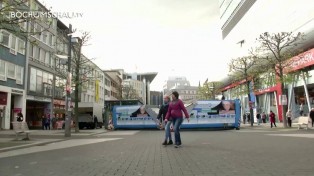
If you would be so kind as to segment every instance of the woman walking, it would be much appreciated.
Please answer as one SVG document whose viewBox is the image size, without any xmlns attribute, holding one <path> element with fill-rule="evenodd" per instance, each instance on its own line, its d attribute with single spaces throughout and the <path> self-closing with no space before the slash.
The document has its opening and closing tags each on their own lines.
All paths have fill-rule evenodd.
<svg viewBox="0 0 314 176">
<path fill-rule="evenodd" d="M 165 118 L 165 123 L 167 123 L 167 121 L 172 120 L 173 125 L 174 129 L 175 137 L 175 148 L 177 148 L 182 145 L 180 134 L 180 127 L 183 121 L 183 115 L 182 110 L 184 113 L 185 117 L 188 121 L 189 123 L 189 115 L 182 101 L 182 100 L 179 99 L 179 93 L 176 91 L 174 91 L 171 96 L 172 98 L 172 100 L 169 105 L 167 114 Z"/>
<path fill-rule="evenodd" d="M 292 121 L 292 114 L 290 109 L 289 108 L 286 114 L 288 125 L 288 127 L 291 127 Z"/>
<path fill-rule="evenodd" d="M 275 123 L 275 115 L 271 110 L 269 116 L 270 117 L 271 129 L 273 127 L 273 123 L 275 127 L 277 127 Z"/>
</svg>

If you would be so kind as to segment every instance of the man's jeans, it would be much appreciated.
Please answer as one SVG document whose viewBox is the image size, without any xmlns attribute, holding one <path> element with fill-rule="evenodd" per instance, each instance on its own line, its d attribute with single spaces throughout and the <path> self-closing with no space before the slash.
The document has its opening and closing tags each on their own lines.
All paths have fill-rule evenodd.
<svg viewBox="0 0 314 176">
<path fill-rule="evenodd" d="M 165 125 L 165 140 L 167 141 L 169 138 L 169 141 L 172 140 L 170 128 L 171 124 L 171 121 L 167 121 Z"/>
<path fill-rule="evenodd" d="M 180 129 L 180 127 L 183 121 L 183 118 L 173 118 L 173 122 L 172 120 L 175 136 L 175 145 L 181 145 Z"/>
</svg>

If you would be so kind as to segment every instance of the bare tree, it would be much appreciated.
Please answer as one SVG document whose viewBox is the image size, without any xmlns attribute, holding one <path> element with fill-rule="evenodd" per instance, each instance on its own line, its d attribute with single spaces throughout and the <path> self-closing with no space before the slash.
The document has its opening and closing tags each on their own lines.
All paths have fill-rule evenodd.
<svg viewBox="0 0 314 176">
<path fill-rule="evenodd" d="M 253 126 L 254 120 L 253 120 L 254 115 L 253 113 L 251 92 L 253 92 L 253 83 L 252 79 L 254 75 L 255 72 L 252 71 L 253 67 L 254 67 L 257 65 L 258 61 L 256 57 L 252 56 L 243 56 L 245 57 L 241 57 L 234 59 L 233 58 L 229 64 L 230 73 L 231 72 L 236 72 L 232 75 L 237 75 L 238 78 L 235 79 L 240 80 L 244 79 L 246 84 L 246 92 L 248 96 L 248 106 L 250 111 L 251 121 L 251 126 Z"/>
<path fill-rule="evenodd" d="M 74 89 L 74 97 L 73 97 L 75 105 L 74 106 L 74 112 L 75 132 L 79 132 L 78 117 L 78 104 L 80 100 L 80 90 L 82 90 L 82 86 L 87 83 L 95 85 L 95 80 L 97 79 L 97 75 L 95 75 L 95 68 L 89 64 L 87 63 L 91 63 L 91 59 L 87 59 L 87 58 L 83 56 L 81 51 L 84 46 L 88 45 L 90 38 L 91 37 L 89 32 L 82 32 L 82 36 L 77 40 L 77 43 L 72 44 L 73 57 L 71 57 L 71 65 L 72 79 L 71 84 Z M 67 77 L 66 66 L 59 64 L 63 67 L 61 68 L 56 69 L 57 74 L 63 78 L 64 79 L 68 78 Z M 66 37 L 59 36 L 61 37 L 59 38 L 61 42 L 67 43 L 70 41 L 66 41 Z M 64 35 L 67 33 L 65 30 Z"/>
<path fill-rule="evenodd" d="M 255 50 L 250 52 L 255 56 L 264 61 L 263 65 L 267 68 L 271 68 L 276 77 L 278 82 L 281 84 L 281 91 L 282 95 L 287 95 L 284 88 L 284 84 L 289 78 L 288 73 L 284 70 L 288 70 L 291 66 L 292 59 L 290 60 L 291 57 L 296 55 L 296 51 L 295 47 L 299 45 L 304 39 L 304 34 L 300 33 L 287 32 L 271 33 L 265 32 L 259 36 L 256 40 L 259 42 L 260 46 Z M 283 108 L 282 116 L 283 118 L 283 123 L 285 128 L 287 127 L 285 115 L 286 108 Z"/>
<path fill-rule="evenodd" d="M 140 99 L 140 97 L 136 90 L 135 88 L 134 90 L 134 87 L 130 85 L 123 85 L 122 88 L 122 99 L 128 100 L 129 99 Z"/>
</svg>

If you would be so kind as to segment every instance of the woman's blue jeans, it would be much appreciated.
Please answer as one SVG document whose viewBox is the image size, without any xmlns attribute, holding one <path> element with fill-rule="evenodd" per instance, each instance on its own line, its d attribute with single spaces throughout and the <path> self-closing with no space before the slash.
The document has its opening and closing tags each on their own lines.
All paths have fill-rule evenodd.
<svg viewBox="0 0 314 176">
<path fill-rule="evenodd" d="M 169 141 L 172 140 L 170 127 L 171 125 L 171 121 L 167 121 L 167 123 L 165 125 L 165 140 L 167 141 L 169 138 Z"/>
<path fill-rule="evenodd" d="M 173 122 L 172 120 L 175 136 L 175 145 L 181 145 L 180 129 L 180 127 L 183 121 L 183 118 L 173 118 Z"/>
</svg>

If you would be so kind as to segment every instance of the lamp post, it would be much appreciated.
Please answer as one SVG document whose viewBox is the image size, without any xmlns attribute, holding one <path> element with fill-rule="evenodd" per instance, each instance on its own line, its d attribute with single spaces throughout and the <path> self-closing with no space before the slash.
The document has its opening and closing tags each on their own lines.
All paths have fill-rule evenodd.
<svg viewBox="0 0 314 176">
<path fill-rule="evenodd" d="M 71 94 L 71 59 L 71 55 L 72 41 L 71 43 L 72 35 L 72 26 L 70 23 L 69 27 L 68 42 L 68 52 L 67 71 L 66 96 L 66 104 L 65 111 L 66 109 L 65 122 L 65 137 L 71 137 L 71 126 L 70 128 L 71 122 L 71 108 L 69 108 L 71 100 L 70 94 Z"/>
</svg>

